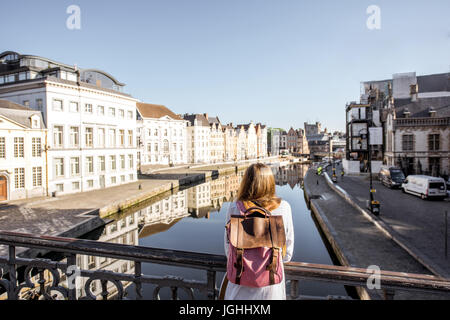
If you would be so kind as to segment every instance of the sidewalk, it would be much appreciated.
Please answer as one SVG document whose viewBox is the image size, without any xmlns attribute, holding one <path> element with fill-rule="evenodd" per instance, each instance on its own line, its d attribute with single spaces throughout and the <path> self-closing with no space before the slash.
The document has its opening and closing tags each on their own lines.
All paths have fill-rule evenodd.
<svg viewBox="0 0 450 320">
<path fill-rule="evenodd" d="M 391 232 L 416 254 L 426 264 L 438 274 L 444 277 L 450 278 L 450 250 L 447 249 L 447 257 L 445 251 L 445 211 L 448 211 L 448 216 L 450 216 L 450 204 L 447 199 L 446 201 L 438 200 L 423 200 L 418 197 L 409 194 L 405 194 L 400 190 L 390 189 L 381 184 L 375 177 L 373 180 L 373 186 L 376 190 L 374 196 L 376 200 L 380 201 L 381 207 L 381 213 L 377 218 L 383 222 L 389 227 Z M 369 198 L 369 176 L 346 176 L 342 179 L 339 174 L 341 170 L 340 165 L 336 170 L 338 178 L 337 185 L 346 191 L 356 202 L 361 208 L 365 209 L 366 205 L 365 201 Z M 447 239 L 447 246 L 450 246 L 450 239 Z M 328 168 L 329 175 L 332 168 Z M 450 227 L 450 221 L 448 221 L 448 227 Z M 450 234 L 449 229 L 447 234 Z"/>
<path fill-rule="evenodd" d="M 311 205 L 312 212 L 342 265 L 365 268 L 374 265 L 379 266 L 381 270 L 425 274 L 432 274 L 427 269 L 394 242 L 358 211 L 329 187 L 323 176 L 318 176 L 310 169 L 304 179 L 305 194 Z M 450 299 L 450 296 L 402 291 L 396 291 L 394 299 Z M 368 294 L 371 299 L 381 298 L 383 292 L 365 289 L 361 294 Z"/>
</svg>

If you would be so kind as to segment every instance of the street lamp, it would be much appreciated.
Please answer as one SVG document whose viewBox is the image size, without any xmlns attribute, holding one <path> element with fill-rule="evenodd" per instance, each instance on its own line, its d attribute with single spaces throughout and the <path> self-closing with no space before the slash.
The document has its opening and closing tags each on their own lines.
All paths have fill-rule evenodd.
<svg viewBox="0 0 450 320">
<path fill-rule="evenodd" d="M 335 183 L 337 183 L 337 180 L 335 164 L 332 157 L 332 147 L 331 142 L 332 138 L 330 135 L 329 140 L 329 157 L 332 164 L 332 181 Z"/>
<path fill-rule="evenodd" d="M 361 146 L 359 147 L 362 148 L 362 139 L 365 139 L 367 134 L 368 161 L 369 177 L 369 194 L 370 198 L 371 199 L 367 200 L 366 205 L 367 209 L 369 209 L 371 213 L 378 216 L 380 213 L 380 202 L 374 199 L 374 193 L 376 193 L 376 191 L 373 187 L 371 157 L 370 131 L 368 126 L 366 134 L 361 134 L 361 131 L 366 130 L 364 129 L 359 130 L 358 134 L 360 135 L 360 141 L 357 143 Z"/>
</svg>

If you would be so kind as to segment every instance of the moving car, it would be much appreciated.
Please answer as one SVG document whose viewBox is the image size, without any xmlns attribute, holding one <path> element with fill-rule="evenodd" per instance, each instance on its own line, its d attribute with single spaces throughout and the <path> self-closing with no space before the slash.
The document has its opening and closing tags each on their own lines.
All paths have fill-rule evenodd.
<svg viewBox="0 0 450 320">
<path fill-rule="evenodd" d="M 379 179 L 381 183 L 390 188 L 400 188 L 405 179 L 405 177 L 402 170 L 401 169 L 396 167 L 382 166 L 379 173 Z"/>
<path fill-rule="evenodd" d="M 424 199 L 432 197 L 439 198 L 444 198 L 447 196 L 447 192 L 445 180 L 443 178 L 421 175 L 409 175 L 406 179 L 402 185 L 403 192 L 413 194 L 419 196 Z"/>
</svg>

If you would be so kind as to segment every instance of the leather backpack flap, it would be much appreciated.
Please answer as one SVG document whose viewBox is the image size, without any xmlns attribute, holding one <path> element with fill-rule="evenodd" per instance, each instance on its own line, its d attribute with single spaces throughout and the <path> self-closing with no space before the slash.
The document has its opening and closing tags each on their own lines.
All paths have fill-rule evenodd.
<svg viewBox="0 0 450 320">
<path fill-rule="evenodd" d="M 274 247 L 281 248 L 285 245 L 285 237 L 282 216 L 271 216 L 266 218 L 254 217 L 247 217 L 235 215 L 236 216 L 231 216 L 229 228 L 230 234 L 230 241 L 233 246 L 237 248 L 248 249 L 263 247 L 272 247 L 272 242 Z"/>
</svg>

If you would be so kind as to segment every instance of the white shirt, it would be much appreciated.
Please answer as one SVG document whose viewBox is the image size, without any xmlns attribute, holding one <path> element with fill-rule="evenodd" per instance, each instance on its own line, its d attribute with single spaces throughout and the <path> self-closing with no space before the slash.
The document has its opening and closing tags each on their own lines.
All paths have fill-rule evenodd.
<svg viewBox="0 0 450 320">
<path fill-rule="evenodd" d="M 257 288 L 250 287 L 239 285 L 229 282 L 225 294 L 225 300 L 286 300 L 285 276 L 283 269 L 283 280 L 278 284 Z M 294 236 L 292 216 L 291 207 L 287 201 L 282 200 L 279 207 L 271 212 L 272 215 L 279 215 L 283 216 L 283 220 L 286 238 L 286 254 L 283 258 L 283 262 L 289 262 L 291 259 L 293 254 L 294 240 Z M 231 203 L 227 212 L 227 223 L 230 219 L 231 215 L 239 215 L 240 213 L 235 202 Z M 228 258 L 228 248 L 229 244 L 225 230 L 224 239 L 225 254 Z"/>
</svg>

